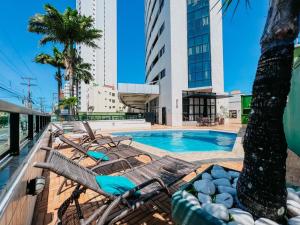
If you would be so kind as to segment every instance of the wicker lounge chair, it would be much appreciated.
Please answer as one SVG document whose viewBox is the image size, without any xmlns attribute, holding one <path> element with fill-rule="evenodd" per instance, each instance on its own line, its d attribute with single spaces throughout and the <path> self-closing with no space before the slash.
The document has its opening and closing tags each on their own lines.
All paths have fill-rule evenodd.
<svg viewBox="0 0 300 225">
<path fill-rule="evenodd" d="M 132 147 L 126 147 L 120 146 L 120 148 L 119 149 L 113 148 L 107 150 L 106 148 L 101 148 L 101 146 L 99 146 L 92 150 L 89 150 L 89 145 L 85 147 L 78 144 L 60 134 L 59 139 L 66 144 L 72 147 L 79 152 L 87 157 L 89 157 L 93 159 L 97 164 L 102 161 L 107 161 L 109 160 L 104 160 L 101 158 L 96 158 L 91 154 L 89 154 L 89 151 L 98 152 L 104 153 L 107 157 L 108 155 L 111 160 L 123 158 L 124 159 L 125 159 L 133 157 L 137 157 L 143 155 L 149 157 L 152 161 L 152 157 L 148 154 L 137 149 Z M 78 153 L 73 153 L 76 154 Z"/>
<path fill-rule="evenodd" d="M 129 141 L 129 142 L 128 146 L 130 146 L 132 142 L 132 137 L 130 136 L 103 136 L 102 134 L 94 132 L 93 131 L 90 126 L 88 122 L 86 121 L 84 121 L 82 122 L 86 130 L 86 131 L 90 138 L 90 141 L 96 143 L 100 141 L 100 142 L 104 139 L 108 140 L 112 143 L 108 144 L 112 147 L 118 147 L 121 142 L 125 141 Z"/>
<path fill-rule="evenodd" d="M 79 218 L 80 224 L 89 224 L 96 221 L 98 225 L 108 224 L 112 224 L 120 220 L 130 213 L 148 202 L 154 197 L 161 193 L 170 194 L 168 187 L 177 182 L 190 173 L 195 172 L 198 167 L 191 163 L 187 162 L 168 156 L 163 157 L 138 167 L 129 169 L 120 176 L 134 183 L 134 187 L 122 189 L 123 192 L 118 195 L 111 194 L 104 186 L 97 183 L 96 179 L 103 178 L 101 169 L 104 165 L 99 165 L 91 169 L 86 168 L 60 154 L 58 151 L 50 151 L 46 163 L 34 163 L 35 167 L 49 170 L 57 174 L 73 181 L 78 184 L 69 198 L 62 204 L 58 210 L 58 224 L 62 224 L 66 221 L 64 216 L 71 203 L 75 203 L 77 218 Z M 99 202 L 100 206 L 94 210 L 92 214 L 85 219 L 83 215 L 83 212 L 78 200 L 81 194 L 85 192 L 87 188 L 105 197 L 105 201 Z M 107 162 L 106 164 L 121 163 L 119 162 Z M 120 211 L 116 214 L 112 215 L 116 210 Z M 105 177 L 107 180 L 114 176 Z"/>
<path fill-rule="evenodd" d="M 125 161 L 131 165 L 136 165 L 136 163 L 130 163 L 129 161 L 133 162 L 134 161 L 130 159 L 144 155 L 148 157 L 152 162 L 152 157 L 148 154 L 141 151 L 137 149 L 132 147 L 128 148 L 127 147 L 122 149 L 123 150 L 117 149 L 112 149 L 108 151 L 104 149 L 98 150 L 100 149 L 88 150 L 90 149 L 84 147 L 61 135 L 60 134 L 59 138 L 62 142 L 74 148 L 74 152 L 70 159 L 74 160 L 79 163 L 81 161 L 86 158 L 90 158 L 91 159 L 95 162 L 94 166 L 107 161 L 112 161 L 116 160 L 121 159 Z M 110 168 L 108 166 L 105 171 L 105 174 L 109 174 L 113 173 L 118 172 L 124 168 L 121 164 L 118 168 L 115 164 L 115 166 Z M 61 193 L 64 186 L 67 182 L 67 179 L 64 179 L 64 180 L 58 189 L 57 194 L 58 195 Z M 49 150 L 51 149 L 47 147 L 43 147 L 40 149 L 45 150 Z M 104 154 L 98 154 L 100 153 L 98 152 L 102 153 Z"/>
<path fill-rule="evenodd" d="M 83 130 L 79 130 L 77 129 L 72 131 L 72 134 L 68 134 L 70 137 L 71 138 L 74 140 L 82 139 L 88 136 L 86 132 Z M 51 123 L 52 127 L 53 127 L 57 128 L 54 130 L 50 130 L 50 131 L 53 136 L 53 137 L 57 137 L 61 135 L 65 134 L 63 129 L 56 124 L 55 123 Z"/>
</svg>

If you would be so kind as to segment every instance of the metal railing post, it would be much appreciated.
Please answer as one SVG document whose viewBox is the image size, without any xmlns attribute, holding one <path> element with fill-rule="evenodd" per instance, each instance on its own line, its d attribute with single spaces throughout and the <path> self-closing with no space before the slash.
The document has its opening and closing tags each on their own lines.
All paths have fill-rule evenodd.
<svg viewBox="0 0 300 225">
<path fill-rule="evenodd" d="M 19 128 L 20 118 L 20 114 L 16 113 L 11 113 L 10 116 L 10 153 L 13 155 L 19 155 L 20 147 L 20 133 Z"/>
<path fill-rule="evenodd" d="M 28 115 L 28 139 L 31 140 L 33 139 L 34 132 L 33 123 L 33 115 Z"/>
<path fill-rule="evenodd" d="M 40 130 L 44 129 L 43 128 L 42 116 L 39 116 L 40 122 Z"/>
<path fill-rule="evenodd" d="M 40 129 L 40 118 L 37 114 L 36 116 L 36 133 L 39 133 Z"/>
</svg>

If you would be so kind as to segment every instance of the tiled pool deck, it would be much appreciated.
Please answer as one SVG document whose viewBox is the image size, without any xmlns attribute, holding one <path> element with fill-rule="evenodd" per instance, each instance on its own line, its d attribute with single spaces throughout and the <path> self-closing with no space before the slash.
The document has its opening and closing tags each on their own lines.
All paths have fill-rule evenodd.
<svg viewBox="0 0 300 225">
<path fill-rule="evenodd" d="M 57 211 L 59 207 L 67 197 L 69 197 L 74 188 L 70 185 L 60 195 L 56 195 L 59 186 L 63 180 L 63 177 L 59 177 L 54 173 L 45 171 L 44 175 L 46 178 L 46 185 L 45 189 L 38 197 L 33 221 L 33 225 L 42 225 L 55 224 L 57 220 Z M 145 224 L 154 225 L 173 224 L 170 213 L 170 199 L 168 199 L 166 195 L 162 194 L 155 198 L 148 204 L 142 207 L 129 215 L 117 224 L 139 224 L 147 225 Z M 211 165 L 213 162 L 223 166 L 238 170 L 242 170 L 242 161 L 239 155 L 231 155 L 231 154 L 224 156 L 224 153 L 216 153 L 216 157 L 209 158 L 212 156 L 205 153 L 199 153 L 199 155 L 187 156 L 185 153 L 183 157 L 179 154 L 174 154 L 175 157 L 182 158 L 189 161 L 198 161 L 203 162 L 197 172 L 201 172 Z M 84 195 L 82 195 L 79 202 L 87 207 L 83 214 L 87 215 L 90 214 L 97 206 L 97 201 L 101 201 L 101 198 L 91 191 L 87 191 Z M 154 149 L 139 145 L 138 143 L 133 143 L 134 146 L 143 150 L 159 156 L 166 154 L 165 152 L 161 153 L 159 149 Z M 172 192 L 174 192 L 183 184 L 191 180 L 195 175 L 194 173 L 187 176 L 180 182 L 173 186 Z M 74 216 L 74 208 L 72 207 L 67 212 L 69 216 L 67 224 L 78 224 L 78 222 Z M 62 154 L 71 155 L 71 149 L 63 149 Z M 91 165 L 93 161 L 86 159 L 83 163 L 86 165 Z M 148 158 L 144 157 L 137 158 L 142 162 L 147 162 Z M 166 127 L 159 126 L 155 126 L 151 129 L 166 129 Z M 238 131 L 236 127 L 232 127 L 231 131 Z M 193 129 L 197 127 L 183 127 L 187 129 Z M 213 127 L 213 129 L 218 129 L 218 127 Z M 231 130 L 222 128 L 221 130 Z M 206 126 L 205 129 L 209 129 Z"/>
</svg>

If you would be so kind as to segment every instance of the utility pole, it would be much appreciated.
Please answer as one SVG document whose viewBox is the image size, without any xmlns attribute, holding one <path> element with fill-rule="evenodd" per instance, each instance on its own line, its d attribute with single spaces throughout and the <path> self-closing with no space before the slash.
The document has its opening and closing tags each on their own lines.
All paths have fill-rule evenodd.
<svg viewBox="0 0 300 225">
<path fill-rule="evenodd" d="M 59 103 L 57 101 L 57 97 L 58 93 L 52 93 L 52 110 L 54 114 L 55 110 L 55 106 L 56 104 L 54 103 L 57 103 L 58 106 Z"/>
<path fill-rule="evenodd" d="M 26 82 L 21 83 L 21 85 L 27 86 L 28 93 L 27 96 L 27 101 L 24 102 L 27 102 L 27 106 L 26 104 L 25 106 L 32 109 L 32 104 L 33 100 L 32 102 L 31 91 L 31 87 L 36 86 L 38 85 L 32 83 L 33 80 L 36 80 L 36 78 L 28 77 L 20 77 L 24 80 L 28 82 L 24 83 Z"/>
<path fill-rule="evenodd" d="M 42 112 L 46 111 L 44 109 L 44 106 L 45 98 L 43 97 L 38 98 L 40 99 L 40 111 Z"/>
</svg>

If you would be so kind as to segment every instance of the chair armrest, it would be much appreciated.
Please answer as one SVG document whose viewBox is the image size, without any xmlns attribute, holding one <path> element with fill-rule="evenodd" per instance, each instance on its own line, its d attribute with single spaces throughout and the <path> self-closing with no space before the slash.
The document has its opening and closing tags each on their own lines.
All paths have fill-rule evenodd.
<svg viewBox="0 0 300 225">
<path fill-rule="evenodd" d="M 152 178 L 152 179 L 145 182 L 128 191 L 122 195 L 122 198 L 127 198 L 132 196 L 138 191 L 154 183 L 158 183 L 161 187 L 164 191 L 165 190 L 168 195 L 171 196 L 171 193 L 168 188 L 160 178 L 156 177 L 154 178 Z"/>
<path fill-rule="evenodd" d="M 115 164 L 120 164 L 118 163 L 125 162 L 131 170 L 132 167 L 133 169 L 133 167 L 128 160 L 124 159 L 116 159 L 118 160 L 114 160 L 106 162 L 100 163 L 100 164 L 93 167 L 90 169 L 94 171 L 102 167 Z"/>
</svg>

